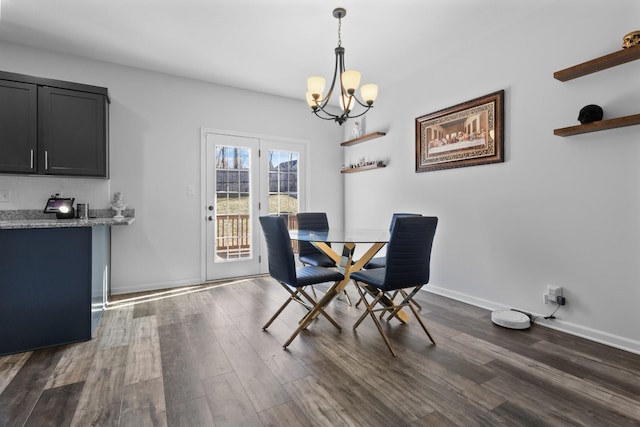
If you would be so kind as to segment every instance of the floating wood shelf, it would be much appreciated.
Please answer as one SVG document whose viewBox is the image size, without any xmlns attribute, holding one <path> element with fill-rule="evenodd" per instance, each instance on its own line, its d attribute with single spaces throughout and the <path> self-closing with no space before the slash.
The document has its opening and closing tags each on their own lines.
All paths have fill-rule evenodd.
<svg viewBox="0 0 640 427">
<path fill-rule="evenodd" d="M 597 72 L 609 68 L 629 62 L 640 59 L 640 46 L 633 46 L 580 64 L 558 71 L 554 73 L 554 78 L 563 82 Z"/>
<path fill-rule="evenodd" d="M 604 130 L 640 124 L 640 114 L 604 120 L 586 124 L 556 129 L 554 131 L 554 135 L 561 136 L 563 137 Z"/>
<path fill-rule="evenodd" d="M 346 141 L 341 143 L 341 146 L 348 146 L 353 145 L 367 141 L 373 139 L 384 136 L 387 134 L 383 132 L 375 132 L 373 133 L 367 134 L 357 138 Z"/>
<path fill-rule="evenodd" d="M 387 166 L 384 164 L 375 164 L 373 165 L 369 165 L 365 166 L 357 167 L 343 169 L 342 168 L 341 173 L 352 173 L 375 169 L 379 168 L 383 168 Z"/>
</svg>

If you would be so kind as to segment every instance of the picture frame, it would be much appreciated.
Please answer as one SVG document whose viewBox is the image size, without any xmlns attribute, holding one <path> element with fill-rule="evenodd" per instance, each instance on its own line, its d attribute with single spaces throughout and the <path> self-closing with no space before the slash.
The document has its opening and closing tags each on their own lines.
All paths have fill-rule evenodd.
<svg viewBox="0 0 640 427">
<path fill-rule="evenodd" d="M 504 89 L 426 115 L 415 118 L 416 134 L 416 155 L 415 162 L 416 172 L 423 172 L 462 167 L 493 163 L 504 162 Z"/>
</svg>

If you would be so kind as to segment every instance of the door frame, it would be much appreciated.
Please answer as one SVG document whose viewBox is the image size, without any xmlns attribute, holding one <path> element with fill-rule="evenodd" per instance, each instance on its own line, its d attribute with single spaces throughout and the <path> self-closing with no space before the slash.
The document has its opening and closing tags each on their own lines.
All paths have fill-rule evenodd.
<svg viewBox="0 0 640 427">
<path fill-rule="evenodd" d="M 264 134 L 201 127 L 200 192 L 200 235 L 201 239 L 200 260 L 200 269 L 201 283 L 206 283 L 207 279 L 207 216 L 206 212 L 207 204 L 207 134 L 220 134 L 232 136 L 259 139 L 261 151 L 263 141 L 288 143 L 303 145 L 305 150 L 304 158 L 302 163 L 304 167 L 303 175 L 298 183 L 299 193 L 304 195 L 301 198 L 299 207 L 301 211 L 307 211 L 310 198 L 309 189 L 309 178 L 310 157 L 309 152 L 310 144 L 308 140 Z M 259 179 L 258 185 L 260 193 L 261 208 L 258 215 L 264 215 L 267 211 L 266 203 L 264 203 L 263 187 L 262 182 L 265 180 Z M 262 236 L 260 240 L 259 254 L 266 255 L 266 244 Z M 260 263 L 260 274 L 264 274 L 268 273 L 268 265 L 265 261 Z M 262 157 L 259 157 L 259 163 L 262 163 Z"/>
</svg>

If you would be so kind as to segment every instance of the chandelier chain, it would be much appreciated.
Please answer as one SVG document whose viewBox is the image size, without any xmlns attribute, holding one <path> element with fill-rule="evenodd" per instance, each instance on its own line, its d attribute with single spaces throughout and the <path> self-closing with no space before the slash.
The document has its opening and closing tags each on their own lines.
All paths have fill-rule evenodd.
<svg viewBox="0 0 640 427">
<path fill-rule="evenodd" d="M 341 39 L 341 17 L 339 17 L 338 20 L 338 47 L 341 47 L 342 42 Z"/>
</svg>

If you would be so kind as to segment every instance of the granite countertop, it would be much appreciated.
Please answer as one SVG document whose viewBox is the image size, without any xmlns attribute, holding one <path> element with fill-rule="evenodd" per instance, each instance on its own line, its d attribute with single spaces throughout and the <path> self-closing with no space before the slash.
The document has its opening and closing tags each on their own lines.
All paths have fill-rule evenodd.
<svg viewBox="0 0 640 427">
<path fill-rule="evenodd" d="M 54 218 L 50 219 L 26 219 L 4 220 L 0 220 L 0 229 L 26 229 L 49 228 L 61 228 L 84 227 L 90 227 L 108 225 L 108 226 L 129 225 L 135 221 L 135 218 L 131 217 L 126 217 L 122 220 L 116 220 L 113 218 L 100 218 L 78 219 L 58 219 Z"/>
<path fill-rule="evenodd" d="M 54 214 L 43 214 L 42 211 L 16 210 L 18 211 L 0 211 L 0 230 L 5 229 L 31 229 L 54 228 L 69 228 L 80 227 L 111 226 L 130 225 L 135 221 L 134 210 L 124 210 L 125 217 L 119 221 L 108 215 L 114 211 L 106 210 L 97 210 L 89 212 L 91 216 L 89 219 L 57 219 Z"/>
</svg>

